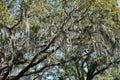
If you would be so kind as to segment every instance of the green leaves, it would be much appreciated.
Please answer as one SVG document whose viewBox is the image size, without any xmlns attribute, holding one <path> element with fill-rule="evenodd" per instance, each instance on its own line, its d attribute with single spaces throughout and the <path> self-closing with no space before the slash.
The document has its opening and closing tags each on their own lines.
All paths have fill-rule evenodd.
<svg viewBox="0 0 120 80">
<path fill-rule="evenodd" d="M 21 73 L 16 76 L 25 77 L 24 76 L 31 78 L 37 78 L 38 74 L 40 74 L 41 78 L 48 77 L 45 73 L 50 75 L 54 78 L 66 79 L 71 78 L 75 79 L 87 77 L 90 80 L 89 77 L 92 79 L 90 76 L 97 75 L 94 73 L 100 74 L 99 70 L 104 71 L 104 67 L 114 64 L 110 62 L 114 62 L 119 56 L 119 49 L 120 37 L 119 33 L 120 25 L 120 8 L 118 7 L 117 0 L 9 0 L 2 0 L 0 3 L 0 41 L 3 43 L 0 43 L 0 53 L 5 53 L 4 57 L 5 63 L 9 63 L 14 65 L 11 70 L 17 71 L 16 70 L 21 70 Z M 1 73 L 0 76 L 4 76 L 3 74 L 8 69 L 4 69 Z M 77 61 L 78 67 L 76 68 L 75 64 Z M 9 56 L 9 60 L 5 58 Z M 25 60 L 25 62 L 23 61 L 20 63 L 21 60 Z M 12 71 L 8 72 L 11 73 L 15 73 Z M 26 28 L 28 25 L 28 31 Z M 80 69 L 78 73 L 77 69 Z M 64 70 L 61 73 L 60 70 Z M 18 58 L 16 58 L 16 54 Z M 15 74 L 14 78 L 16 77 Z M 23 55 L 21 56 L 18 55 Z"/>
</svg>

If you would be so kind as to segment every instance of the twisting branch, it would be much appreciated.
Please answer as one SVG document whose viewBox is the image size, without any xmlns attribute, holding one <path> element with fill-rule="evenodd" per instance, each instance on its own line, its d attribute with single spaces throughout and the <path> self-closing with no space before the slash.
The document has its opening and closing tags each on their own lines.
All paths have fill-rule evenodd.
<svg viewBox="0 0 120 80">
<path fill-rule="evenodd" d="M 38 64 L 46 59 L 51 55 L 49 51 L 48 53 L 50 54 L 45 55 L 37 61 L 32 64 L 32 66 L 34 66 Z M 51 51 L 53 53 L 61 47 L 57 47 L 56 49 Z"/>
<path fill-rule="evenodd" d="M 116 60 L 112 62 L 111 62 L 105 67 L 99 70 L 93 74 L 93 76 L 97 76 L 96 75 L 101 73 L 108 69 L 109 68 L 114 64 L 117 63 L 117 64 L 120 63 L 120 60 Z"/>
<path fill-rule="evenodd" d="M 8 67 L 7 71 L 2 78 L 2 80 L 6 80 L 6 78 L 7 78 L 9 74 L 12 69 L 12 66 L 14 65 L 12 65 Z"/>
<path fill-rule="evenodd" d="M 32 67 L 38 64 L 40 62 L 47 58 L 47 55 L 44 56 L 44 57 L 37 62 L 37 63 L 34 63 L 34 62 L 41 53 L 45 53 L 47 49 L 50 47 L 50 46 L 54 41 L 57 38 L 57 36 L 55 36 L 51 39 L 51 41 L 48 43 L 48 45 L 41 51 L 34 56 L 30 63 L 28 64 L 28 66 L 25 67 L 13 80 L 18 80 L 21 76 L 23 76 L 24 73 L 27 72 Z M 33 63 L 34 63 L 34 64 Z"/>
<path fill-rule="evenodd" d="M 5 69 L 9 67 L 10 66 L 6 65 L 1 68 L 0 69 L 0 73 Z"/>
<path fill-rule="evenodd" d="M 36 65 L 47 58 L 47 56 L 46 54 L 43 58 L 39 59 L 36 63 L 34 63 L 38 57 L 41 53 L 45 53 L 46 51 L 54 41 L 60 34 L 61 31 L 65 25 L 71 18 L 72 15 L 74 11 L 78 10 L 79 9 L 75 9 L 73 10 L 67 15 L 68 16 L 64 18 L 63 22 L 60 26 L 60 31 L 57 32 L 59 33 L 52 38 L 52 39 L 44 49 L 35 55 L 29 64 L 16 76 L 13 80 L 17 80 L 22 76 L 23 76 L 25 72 L 26 72 L 32 67 Z M 54 64 L 50 65 L 50 66 L 58 65 L 60 65 L 61 63 L 57 63 L 59 64 Z M 48 65 L 44 67 L 40 70 L 42 70 L 47 67 L 49 67 L 49 66 L 49 65 Z M 62 64 L 67 62 L 68 62 L 70 61 L 65 61 L 64 63 L 63 61 Z M 76 59 L 74 58 L 70 59 L 72 60 Z"/>
<path fill-rule="evenodd" d="M 79 60 L 86 56 L 88 54 L 86 54 L 82 56 L 75 56 L 70 58 L 70 59 L 64 61 L 58 62 L 60 63 L 49 64 L 44 66 L 40 69 L 33 72 L 27 73 L 22 76 L 26 76 L 38 73 L 42 72 L 43 70 L 49 67 L 58 66 L 62 65 L 69 62 Z"/>
</svg>

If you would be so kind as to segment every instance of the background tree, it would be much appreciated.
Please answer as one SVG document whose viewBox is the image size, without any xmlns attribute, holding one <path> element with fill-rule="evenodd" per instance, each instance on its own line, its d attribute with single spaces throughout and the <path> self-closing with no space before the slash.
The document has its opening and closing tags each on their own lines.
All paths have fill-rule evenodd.
<svg viewBox="0 0 120 80">
<path fill-rule="evenodd" d="M 0 41 L 0 78 L 3 80 L 19 80 L 17 79 L 26 80 L 38 80 L 55 79 L 62 80 L 66 79 L 79 80 L 91 80 L 95 77 L 96 78 L 98 74 L 102 74 L 102 73 L 107 74 L 105 71 L 109 70 L 109 68 L 115 68 L 114 65 L 119 67 L 120 59 L 120 23 L 120 8 L 118 7 L 117 0 L 59 0 L 1 0 L 0 3 Z M 97 77 L 102 76 L 100 75 Z"/>
</svg>

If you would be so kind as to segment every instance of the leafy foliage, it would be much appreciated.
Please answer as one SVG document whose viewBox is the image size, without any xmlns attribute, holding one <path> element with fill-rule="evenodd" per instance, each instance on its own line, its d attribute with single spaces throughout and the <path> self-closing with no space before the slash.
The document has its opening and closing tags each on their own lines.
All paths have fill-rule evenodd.
<svg viewBox="0 0 120 80">
<path fill-rule="evenodd" d="M 19 80 L 17 79 L 26 80 L 32 79 L 31 80 L 42 80 L 56 79 L 61 80 L 65 79 L 80 80 L 90 80 L 100 78 L 99 76 L 104 76 L 100 74 L 104 74 L 106 76 L 107 72 L 112 68 L 113 70 L 117 70 L 115 66 L 119 67 L 120 59 L 120 13 L 120 9 L 118 6 L 117 0 L 2 0 L 0 3 L 0 41 L 0 79 L 5 80 L 11 79 L 12 80 Z M 113 75 L 114 78 L 118 76 Z"/>
</svg>

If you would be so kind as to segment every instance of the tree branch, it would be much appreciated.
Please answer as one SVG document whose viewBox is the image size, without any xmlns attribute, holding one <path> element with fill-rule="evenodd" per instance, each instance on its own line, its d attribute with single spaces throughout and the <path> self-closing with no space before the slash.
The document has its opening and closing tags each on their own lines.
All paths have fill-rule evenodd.
<svg viewBox="0 0 120 80">
<path fill-rule="evenodd" d="M 116 63 L 120 63 L 120 60 L 115 60 L 117 61 L 114 61 L 110 63 L 105 67 L 99 70 L 92 75 L 95 76 L 96 76 L 96 75 L 101 73 L 108 69 L 109 68 L 114 64 Z"/>
<path fill-rule="evenodd" d="M 50 64 L 46 65 L 40 69 L 36 71 L 25 74 L 23 75 L 26 76 L 38 73 L 42 72 L 43 70 L 49 67 L 55 66 L 59 66 L 69 62 L 72 61 L 76 61 L 78 59 L 79 60 L 83 58 L 83 57 L 87 55 L 82 55 L 84 56 L 78 56 L 72 57 L 69 59 L 65 61 L 59 62 L 60 63 Z"/>
<path fill-rule="evenodd" d="M 44 49 L 35 55 L 31 61 L 28 65 L 28 66 L 25 67 L 13 80 L 17 80 L 22 76 L 24 76 L 22 75 L 30 69 L 28 68 L 30 68 L 36 65 L 47 58 L 47 55 L 46 55 L 41 59 L 37 61 L 39 62 L 34 63 L 34 62 L 40 54 L 45 52 L 47 50 L 57 37 L 56 35 L 55 35 Z"/>
<path fill-rule="evenodd" d="M 3 68 L 0 68 L 0 73 L 5 69 L 9 67 L 8 65 L 4 65 L 4 66 L 1 67 Z"/>
<path fill-rule="evenodd" d="M 8 67 L 7 71 L 2 78 L 2 80 L 6 80 L 7 76 L 8 78 L 9 73 L 12 69 L 12 66 L 14 65 L 12 65 Z"/>
<path fill-rule="evenodd" d="M 34 62 L 40 54 L 45 52 L 50 46 L 59 35 L 61 31 L 64 26 L 69 20 L 70 18 L 71 20 L 71 17 L 72 13 L 76 10 L 72 10 L 67 16 L 68 17 L 65 17 L 63 22 L 61 26 L 60 25 L 60 30 L 57 35 L 54 35 L 56 36 L 52 38 L 52 39 L 44 49 L 35 55 L 29 64 L 29 65 L 24 68 L 13 80 L 18 80 L 22 75 L 23 77 L 24 73 L 28 71 L 29 69 L 30 68 L 36 65 L 40 62 L 47 58 L 47 55 L 45 56 L 36 63 L 34 63 Z M 48 65 L 44 67 L 43 68 L 43 69 L 47 67 L 48 67 Z M 65 62 L 67 61 L 63 62 L 63 63 L 67 63 Z M 49 66 L 55 65 L 53 64 Z M 59 62 L 57 65 L 60 64 Z M 17 25 L 19 23 L 18 21 Z M 16 27 L 16 24 L 15 25 Z M 13 27 L 14 29 L 14 26 Z M 73 59 L 74 59 L 74 58 L 73 57 Z M 41 70 L 42 70 L 42 69 L 41 68 Z"/>
</svg>

